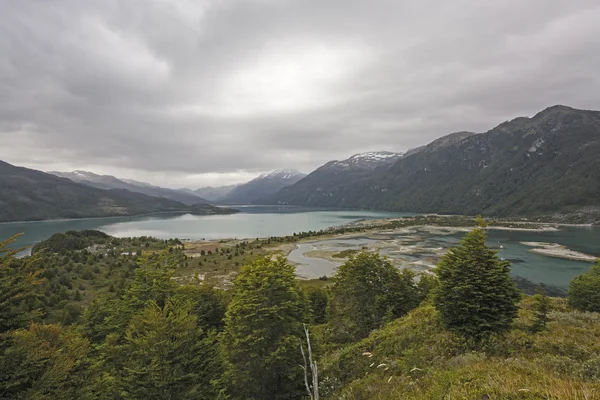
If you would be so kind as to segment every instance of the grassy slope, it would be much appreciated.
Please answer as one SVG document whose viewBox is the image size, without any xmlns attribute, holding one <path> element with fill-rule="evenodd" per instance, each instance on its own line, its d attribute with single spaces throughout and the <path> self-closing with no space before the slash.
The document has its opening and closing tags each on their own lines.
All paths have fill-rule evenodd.
<svg viewBox="0 0 600 400">
<path fill-rule="evenodd" d="M 473 351 L 456 337 L 442 328 L 435 308 L 426 303 L 403 318 L 394 321 L 362 341 L 331 353 L 322 359 L 321 387 L 326 399 L 519 399 L 600 399 L 600 314 L 576 312 L 568 309 L 564 300 L 552 299 L 554 308 L 548 330 L 537 334 L 529 332 L 532 299 L 528 297 L 523 300 L 519 318 L 514 327 L 507 335 Z M 362 353 L 371 352 L 372 358 Z"/>
</svg>

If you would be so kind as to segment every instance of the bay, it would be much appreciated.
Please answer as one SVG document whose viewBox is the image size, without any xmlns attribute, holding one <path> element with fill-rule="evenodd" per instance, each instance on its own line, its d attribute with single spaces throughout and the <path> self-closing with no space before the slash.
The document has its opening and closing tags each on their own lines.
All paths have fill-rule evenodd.
<svg viewBox="0 0 600 400">
<path fill-rule="evenodd" d="M 188 214 L 157 214 L 133 217 L 118 217 L 87 219 L 5 223 L 0 224 L 0 241 L 18 233 L 24 233 L 15 243 L 15 247 L 29 246 L 47 238 L 55 233 L 71 230 L 96 229 L 117 237 L 148 236 L 164 239 L 174 238 L 199 240 L 204 239 L 248 238 L 290 235 L 302 231 L 315 231 L 363 219 L 375 219 L 414 215 L 410 213 L 396 213 L 348 210 L 316 209 L 304 207 L 276 206 L 238 206 L 240 213 L 228 215 L 199 216 Z"/>
<path fill-rule="evenodd" d="M 229 215 L 197 216 L 186 214 L 158 214 L 146 216 L 8 223 L 0 223 L 0 241 L 18 233 L 23 233 L 14 246 L 29 246 L 47 238 L 54 233 L 70 230 L 97 229 L 117 237 L 140 236 L 151 236 L 164 239 L 173 238 L 199 240 L 212 240 L 230 238 L 248 238 L 291 235 L 296 232 L 324 229 L 363 219 L 390 218 L 415 214 L 348 210 L 316 209 L 302 207 L 256 206 L 241 206 L 241 213 Z M 513 274 L 535 283 L 544 283 L 562 288 L 567 287 L 570 280 L 588 269 L 591 263 L 553 258 L 531 252 L 531 247 L 524 246 L 519 242 L 549 242 L 564 245 L 573 250 L 600 257 L 600 228 L 586 227 L 563 227 L 558 232 L 504 231 L 490 230 L 488 244 L 498 249 L 501 257 L 511 261 Z M 336 265 L 303 256 L 302 252 L 296 252 L 290 256 L 307 278 L 331 274 Z M 444 235 L 429 235 L 423 240 L 433 246 L 448 247 L 458 242 L 462 234 Z"/>
</svg>

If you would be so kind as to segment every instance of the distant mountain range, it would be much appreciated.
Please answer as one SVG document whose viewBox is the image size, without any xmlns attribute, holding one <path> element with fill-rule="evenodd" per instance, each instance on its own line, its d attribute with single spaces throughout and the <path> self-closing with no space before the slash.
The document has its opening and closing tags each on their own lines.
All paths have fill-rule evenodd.
<svg viewBox="0 0 600 400">
<path fill-rule="evenodd" d="M 226 194 L 216 200 L 220 204 L 252 204 L 275 193 L 284 188 L 297 182 L 307 175 L 295 170 L 283 169 L 285 170 L 277 170 L 267 174 L 263 174 L 252 180 L 246 183 L 238 185 Z"/>
<path fill-rule="evenodd" d="M 112 189 L 106 190 L 74 182 L 72 180 L 39 171 L 16 166 L 0 161 L 0 222 L 44 220 L 48 219 L 102 217 L 113 216 L 125 216 L 159 212 L 187 212 L 198 215 L 234 213 L 238 210 L 217 207 L 207 204 L 198 204 L 189 206 L 167 198 L 149 196 L 141 193 L 133 192 L 123 189 Z"/>
<path fill-rule="evenodd" d="M 600 220 L 600 112 L 575 109 L 563 106 L 553 106 L 530 118 L 522 117 L 505 122 L 485 133 L 460 132 L 446 136 L 396 158 L 392 163 L 352 173 L 351 162 L 329 162 L 292 186 L 283 189 L 266 200 L 271 204 L 348 207 L 399 211 L 520 216 L 570 215 L 574 220 L 587 221 Z"/>
<path fill-rule="evenodd" d="M 356 154 L 347 159 L 340 161 L 331 161 L 320 167 L 293 185 L 286 187 L 271 195 L 258 199 L 257 203 L 268 204 L 289 204 L 312 205 L 327 207 L 338 207 L 343 200 L 341 196 L 349 182 L 358 181 L 371 175 L 376 168 L 388 167 L 401 158 L 404 154 L 385 151 Z"/>
<path fill-rule="evenodd" d="M 240 185 L 173 190 L 142 182 L 99 175 L 84 171 L 44 173 L 0 162 L 0 221 L 29 220 L 139 214 L 160 211 L 191 211 L 203 214 L 233 212 L 206 205 L 207 200 L 224 204 L 286 204 L 303 206 L 357 208 L 396 211 L 543 218 L 573 222 L 600 221 L 600 112 L 579 110 L 564 106 L 554 106 L 542 111 L 531 118 L 521 117 L 503 123 L 485 133 L 459 132 L 442 137 L 424 146 L 401 153 L 382 151 L 357 154 L 345 160 L 329 162 L 307 175 L 294 170 L 277 170 Z M 190 207 L 199 203 L 207 206 Z"/>
<path fill-rule="evenodd" d="M 240 185 L 227 185 L 229 186 L 210 187 L 212 186 L 204 187 L 200 188 L 196 190 L 186 189 L 188 188 L 180 189 L 178 190 L 186 192 L 191 192 L 209 201 L 214 202 L 230 193 L 233 189 Z"/>
<path fill-rule="evenodd" d="M 207 203 L 208 201 L 197 194 L 193 192 L 187 192 L 155 186 L 148 183 L 125 179 L 121 179 L 108 175 L 98 175 L 88 171 L 77 170 L 72 172 L 65 172 L 51 171 L 47 173 L 69 179 L 75 182 L 102 189 L 124 189 L 130 191 L 144 194 L 155 197 L 160 197 L 177 201 L 186 205 L 192 205 L 200 203 Z"/>
</svg>

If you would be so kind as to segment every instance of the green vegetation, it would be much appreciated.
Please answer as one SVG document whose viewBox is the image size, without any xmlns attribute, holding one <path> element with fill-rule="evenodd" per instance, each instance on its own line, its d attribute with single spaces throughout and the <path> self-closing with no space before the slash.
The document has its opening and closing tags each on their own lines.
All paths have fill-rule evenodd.
<svg viewBox="0 0 600 400">
<path fill-rule="evenodd" d="M 589 271 L 588 271 L 572 280 L 569 287 L 569 302 L 572 307 L 583 311 L 596 312 L 600 312 L 600 259 Z"/>
<path fill-rule="evenodd" d="M 234 284 L 232 298 L 227 311 L 222 339 L 225 362 L 225 373 L 222 380 L 228 394 L 235 399 L 288 399 L 301 398 L 303 391 L 300 366 L 302 361 L 298 346 L 302 331 L 302 323 L 308 321 L 308 307 L 295 279 L 294 270 L 283 257 L 276 260 L 261 258 L 243 268 Z"/>
<path fill-rule="evenodd" d="M 163 212 L 189 212 L 199 215 L 233 213 L 238 211 L 202 204 L 190 206 L 161 196 L 153 196 L 122 189 L 105 190 L 72 181 L 68 179 L 30 169 L 19 167 L 0 161 L 0 205 L 0 222 L 19 221 L 31 221 L 66 218 L 80 218 L 136 215 Z M 136 188 L 151 193 L 156 189 L 148 188 Z M 165 189 L 161 189 L 158 194 L 164 194 Z M 184 195 L 179 193 L 176 198 Z M 176 191 L 169 192 L 177 194 Z"/>
<path fill-rule="evenodd" d="M 469 339 L 482 340 L 495 333 L 500 333 L 510 328 L 513 319 L 517 317 L 517 305 L 520 295 L 510 276 L 509 262 L 500 260 L 496 253 L 486 246 L 485 222 L 480 218 L 481 227 L 466 234 L 462 241 L 444 256 L 439 264 L 436 272 L 439 279 L 439 286 L 435 292 L 434 301 L 443 322 L 448 329 L 459 333 Z"/>
<path fill-rule="evenodd" d="M 413 151 L 396 161 L 392 166 L 371 171 L 339 171 L 328 165 L 321 167 L 296 184 L 282 190 L 269 198 L 267 204 L 288 204 L 306 206 L 377 209 L 395 211 L 455 214 L 484 214 L 490 216 L 523 216 L 563 222 L 591 223 L 600 221 L 600 208 L 597 200 L 600 196 L 600 160 L 597 156 L 600 152 L 600 112 L 574 109 L 562 106 L 555 106 L 542 111 L 531 118 L 518 118 L 505 122 L 485 133 L 477 134 L 451 134 Z"/>
<path fill-rule="evenodd" d="M 547 330 L 534 335 L 529 329 L 533 315 L 531 298 L 527 297 L 520 304 L 519 318 L 514 323 L 512 329 L 475 347 L 467 345 L 462 338 L 445 329 L 440 314 L 431 303 L 426 302 L 406 316 L 393 321 L 363 340 L 332 352 L 320 359 L 321 392 L 324 399 L 432 400 L 445 399 L 487 399 L 491 400 L 524 399 L 579 400 L 598 398 L 600 392 L 600 348 L 598 340 L 600 333 L 600 314 L 573 312 L 562 299 L 553 299 L 551 317 Z"/>
<path fill-rule="evenodd" d="M 537 292 L 533 297 L 534 301 L 532 327 L 532 331 L 539 332 L 547 328 L 548 318 L 548 314 L 550 310 L 550 300 L 545 294 L 543 287 L 539 285 Z"/>
<path fill-rule="evenodd" d="M 37 246 L 32 256 L 17 258 L 20 249 L 9 250 L 10 240 L 0 245 L 0 399 L 219 399 L 223 400 L 308 399 L 317 380 L 321 400 L 398 399 L 554 399 L 561 400 L 596 399 L 600 393 L 600 313 L 575 310 L 570 306 L 595 304 L 597 290 L 571 290 L 569 300 L 549 298 L 541 291 L 535 297 L 525 296 L 520 301 L 508 274 L 508 265 L 485 246 L 485 230 L 476 228 L 439 263 L 438 277 L 398 271 L 385 258 L 366 252 L 352 255 L 333 278 L 300 282 L 285 259 L 272 257 L 265 248 L 296 241 L 299 235 L 261 240 L 187 243 L 146 238 L 114 238 L 94 231 L 70 232 L 53 237 Z M 197 268 L 218 269 L 209 279 L 231 279 L 226 291 L 207 284 L 208 269 L 199 278 Z M 598 265 L 573 282 L 593 282 Z M 308 342 L 303 325 L 311 332 Z"/>
<path fill-rule="evenodd" d="M 197 204 L 191 206 L 189 210 L 191 214 L 196 215 L 224 215 L 237 213 L 240 211 L 235 209 L 215 206 L 208 204 Z"/>
<path fill-rule="evenodd" d="M 339 267 L 332 284 L 328 315 L 333 341 L 344 342 L 354 341 L 365 337 L 373 330 L 380 327 L 383 323 L 402 316 L 419 304 L 419 298 L 417 286 L 414 282 L 414 273 L 407 270 L 400 271 L 385 259 L 381 258 L 378 254 L 363 252 L 349 259 L 346 263 Z"/>
<path fill-rule="evenodd" d="M 332 255 L 331 257 L 336 258 L 347 258 L 356 254 L 357 252 L 358 254 L 358 250 L 352 249 L 346 249 L 348 250 L 343 250 L 339 252 Z"/>
<path fill-rule="evenodd" d="M 0 222 L 17 221 L 27 221 L 66 218 L 77 218 L 134 215 L 161 212 L 186 211 L 189 207 L 179 202 L 163 198 L 149 196 L 124 190 L 102 190 L 38 171 L 14 166 L 0 161 L 0 205 Z"/>
</svg>

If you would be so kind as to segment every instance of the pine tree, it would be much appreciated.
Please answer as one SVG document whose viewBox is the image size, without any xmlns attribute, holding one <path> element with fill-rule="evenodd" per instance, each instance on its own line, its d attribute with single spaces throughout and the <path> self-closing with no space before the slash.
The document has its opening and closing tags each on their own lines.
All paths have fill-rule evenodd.
<svg viewBox="0 0 600 400">
<path fill-rule="evenodd" d="M 36 293 L 36 288 L 42 281 L 39 277 L 41 270 L 36 269 L 39 262 L 39 256 L 28 257 L 24 259 L 17 258 L 17 254 L 26 249 L 24 248 L 12 249 L 8 247 L 21 235 L 16 235 L 3 242 L 0 242 L 0 335 L 11 330 L 26 326 L 29 321 L 35 316 L 35 313 L 27 311 L 23 306 L 26 301 L 35 297 Z"/>
<path fill-rule="evenodd" d="M 439 281 L 439 285 L 435 292 L 434 301 L 443 321 L 448 329 L 452 330 L 470 339 L 480 340 L 494 333 L 500 333 L 510 328 L 513 320 L 517 317 L 520 294 L 510 276 L 510 264 L 506 261 L 501 261 L 495 252 L 486 246 L 485 242 L 487 237 L 485 229 L 485 222 L 479 217 L 480 227 L 468 233 L 457 246 L 451 248 L 447 254 L 443 257 L 436 270 Z"/>
<path fill-rule="evenodd" d="M 356 340 L 368 336 L 371 331 L 379 327 L 385 322 L 403 315 L 418 305 L 419 299 L 419 293 L 414 279 L 415 274 L 408 270 L 400 271 L 387 260 L 381 257 L 376 253 L 362 252 L 349 260 L 339 267 L 333 281 L 328 311 L 328 316 L 334 340 L 341 342 Z"/>
<path fill-rule="evenodd" d="M 226 368 L 222 381 L 228 395 L 235 399 L 268 399 L 272 400 L 285 399 L 301 399 L 304 393 L 301 365 L 303 360 L 298 346 L 303 332 L 302 324 L 308 317 L 306 300 L 302 296 L 296 280 L 293 267 L 284 259 L 260 258 L 251 264 L 243 267 L 234 284 L 232 298 L 227 311 L 225 321 L 225 330 L 222 336 L 222 347 Z"/>
<path fill-rule="evenodd" d="M 126 343 L 121 349 L 127 356 L 124 366 L 125 374 L 121 377 L 122 387 L 126 398 L 143 399 L 200 399 L 213 400 L 216 396 L 210 381 L 219 375 L 220 370 L 215 362 L 218 358 L 216 354 L 216 345 L 213 337 L 207 337 L 197 325 L 197 318 L 194 314 L 192 304 L 168 299 L 162 308 L 152 301 L 142 313 L 133 317 L 126 331 Z"/>
<path fill-rule="evenodd" d="M 533 297 L 535 302 L 533 309 L 534 313 L 533 320 L 531 328 L 533 332 L 539 332 L 546 329 L 547 324 L 548 320 L 548 313 L 550 309 L 550 303 L 548 298 L 546 295 L 542 285 L 539 285 L 536 291 L 536 293 Z"/>
<path fill-rule="evenodd" d="M 574 278 L 571 282 L 569 286 L 568 300 L 570 305 L 578 310 L 592 312 L 600 312 L 600 258 L 595 265 L 591 267 L 588 271 Z"/>
</svg>

